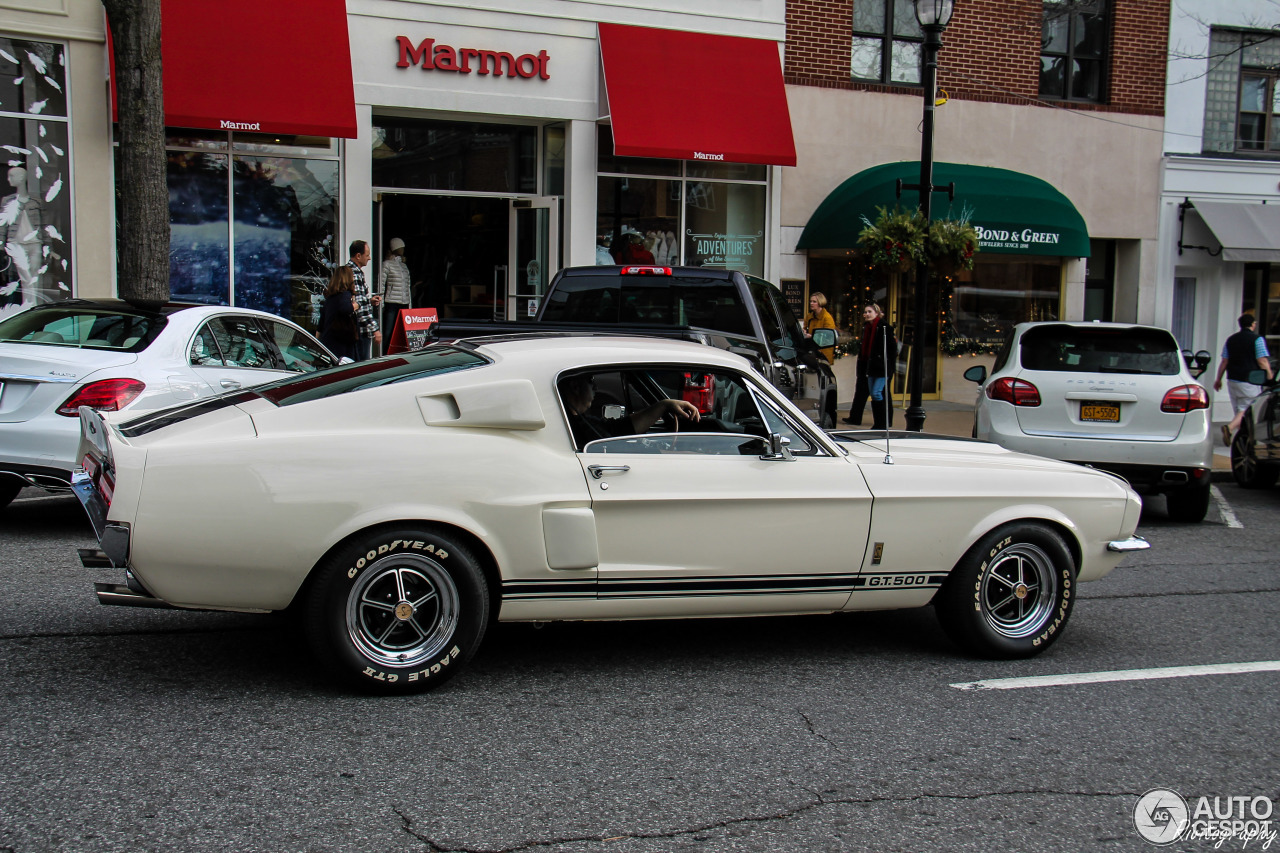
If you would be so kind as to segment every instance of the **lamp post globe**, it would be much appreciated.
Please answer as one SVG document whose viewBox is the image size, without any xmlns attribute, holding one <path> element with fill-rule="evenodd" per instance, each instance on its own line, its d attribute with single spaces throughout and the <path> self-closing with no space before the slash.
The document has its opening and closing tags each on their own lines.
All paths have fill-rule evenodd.
<svg viewBox="0 0 1280 853">
<path fill-rule="evenodd" d="M 922 125 L 921 171 L 919 184 L 920 210 L 924 219 L 926 258 L 928 253 L 928 231 L 931 220 L 931 198 L 933 191 L 933 143 L 937 77 L 937 56 L 942 44 L 941 33 L 950 22 L 954 8 L 954 0 L 915 0 L 915 13 L 924 35 L 922 57 L 923 73 L 924 115 Z M 913 336 L 908 369 L 910 405 L 905 414 L 906 428 L 911 431 L 922 431 L 926 416 L 922 401 L 923 369 L 928 327 L 927 319 L 928 305 L 927 294 L 929 271 L 927 260 L 917 263 L 915 289 Z"/>
</svg>

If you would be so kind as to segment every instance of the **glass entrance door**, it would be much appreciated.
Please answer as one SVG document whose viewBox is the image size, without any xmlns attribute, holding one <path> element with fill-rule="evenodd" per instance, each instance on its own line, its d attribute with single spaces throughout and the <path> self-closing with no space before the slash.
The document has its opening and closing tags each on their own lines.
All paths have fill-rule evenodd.
<svg viewBox="0 0 1280 853">
<path fill-rule="evenodd" d="M 506 307 L 507 319 L 515 321 L 530 321 L 536 314 L 546 290 L 550 277 L 560 269 L 559 197 L 515 199 L 511 200 L 509 237 L 510 241 Z"/>
</svg>

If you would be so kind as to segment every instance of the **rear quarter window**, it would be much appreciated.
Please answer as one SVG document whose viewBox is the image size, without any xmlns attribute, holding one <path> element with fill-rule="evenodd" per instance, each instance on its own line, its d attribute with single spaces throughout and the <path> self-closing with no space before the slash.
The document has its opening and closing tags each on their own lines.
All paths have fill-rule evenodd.
<svg viewBox="0 0 1280 853">
<path fill-rule="evenodd" d="M 1079 327 L 1063 325 L 1050 325 L 1031 328 L 1022 335 L 1020 342 L 1020 362 L 1024 369 L 1056 372 L 1176 375 L 1181 371 L 1181 360 L 1177 343 L 1169 332 L 1160 329 L 1137 327 Z"/>
<path fill-rule="evenodd" d="M 129 311 L 70 305 L 40 306 L 18 313 L 0 321 L 0 342 L 34 343 L 75 348 L 137 353 L 146 348 L 166 325 L 165 316 L 133 313 Z"/>
</svg>

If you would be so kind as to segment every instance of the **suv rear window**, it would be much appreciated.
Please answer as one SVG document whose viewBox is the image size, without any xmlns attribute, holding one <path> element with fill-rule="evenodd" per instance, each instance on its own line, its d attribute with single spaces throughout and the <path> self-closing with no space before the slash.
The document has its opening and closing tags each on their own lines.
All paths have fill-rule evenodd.
<svg viewBox="0 0 1280 853">
<path fill-rule="evenodd" d="M 579 322 L 587 324 L 658 324 L 666 326 L 693 326 L 744 336 L 754 336 L 750 319 L 733 280 L 720 277 L 690 275 L 660 276 L 625 276 L 615 273 L 611 275 L 564 276 L 558 280 L 544 309 L 542 319 L 550 322 Z"/>
<path fill-rule="evenodd" d="M 1175 375 L 1181 371 L 1181 360 L 1176 341 L 1170 333 L 1160 329 L 1141 327 L 1116 328 L 1112 327 L 1082 327 L 1066 325 L 1048 325 L 1028 329 L 1020 339 L 1021 366 L 1026 369 L 1058 372 Z"/>
<path fill-rule="evenodd" d="M 38 306 L 0 321 L 0 342 L 33 343 L 76 348 L 136 353 L 142 351 L 152 342 L 168 322 L 163 315 L 142 314 L 128 310 L 69 304 Z"/>
</svg>

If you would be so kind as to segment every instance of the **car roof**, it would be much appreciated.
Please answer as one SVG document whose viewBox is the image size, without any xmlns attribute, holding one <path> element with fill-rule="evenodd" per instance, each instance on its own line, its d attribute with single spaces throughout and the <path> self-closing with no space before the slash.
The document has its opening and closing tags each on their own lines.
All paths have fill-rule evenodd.
<svg viewBox="0 0 1280 853">
<path fill-rule="evenodd" d="M 1161 327 L 1152 325 L 1137 323 L 1090 321 L 1062 321 L 1045 321 L 1025 322 L 1016 324 L 1015 328 L 1018 332 L 1023 332 L 1031 328 L 1045 326 L 1064 326 L 1076 328 L 1103 328 L 1126 329 L 1150 329 L 1162 331 L 1169 331 Z"/>
<path fill-rule="evenodd" d="M 715 347 L 693 342 L 632 335 L 527 333 L 467 339 L 454 344 L 474 349 L 495 360 L 510 358 L 538 361 L 561 370 L 580 365 L 614 362 L 694 362 L 738 369 L 750 369 L 746 359 Z"/>
<path fill-rule="evenodd" d="M 142 316 L 154 317 L 159 316 L 170 317 L 181 312 L 195 319 L 218 313 L 246 314 L 280 321 L 295 325 L 291 319 L 257 309 L 225 305 L 175 301 L 166 302 L 157 307 L 136 304 L 123 299 L 106 297 L 102 298 L 89 298 L 78 297 L 70 299 L 54 301 L 35 306 L 29 310 L 80 308 L 92 309 L 96 308 L 112 311 L 127 312 Z"/>
</svg>

